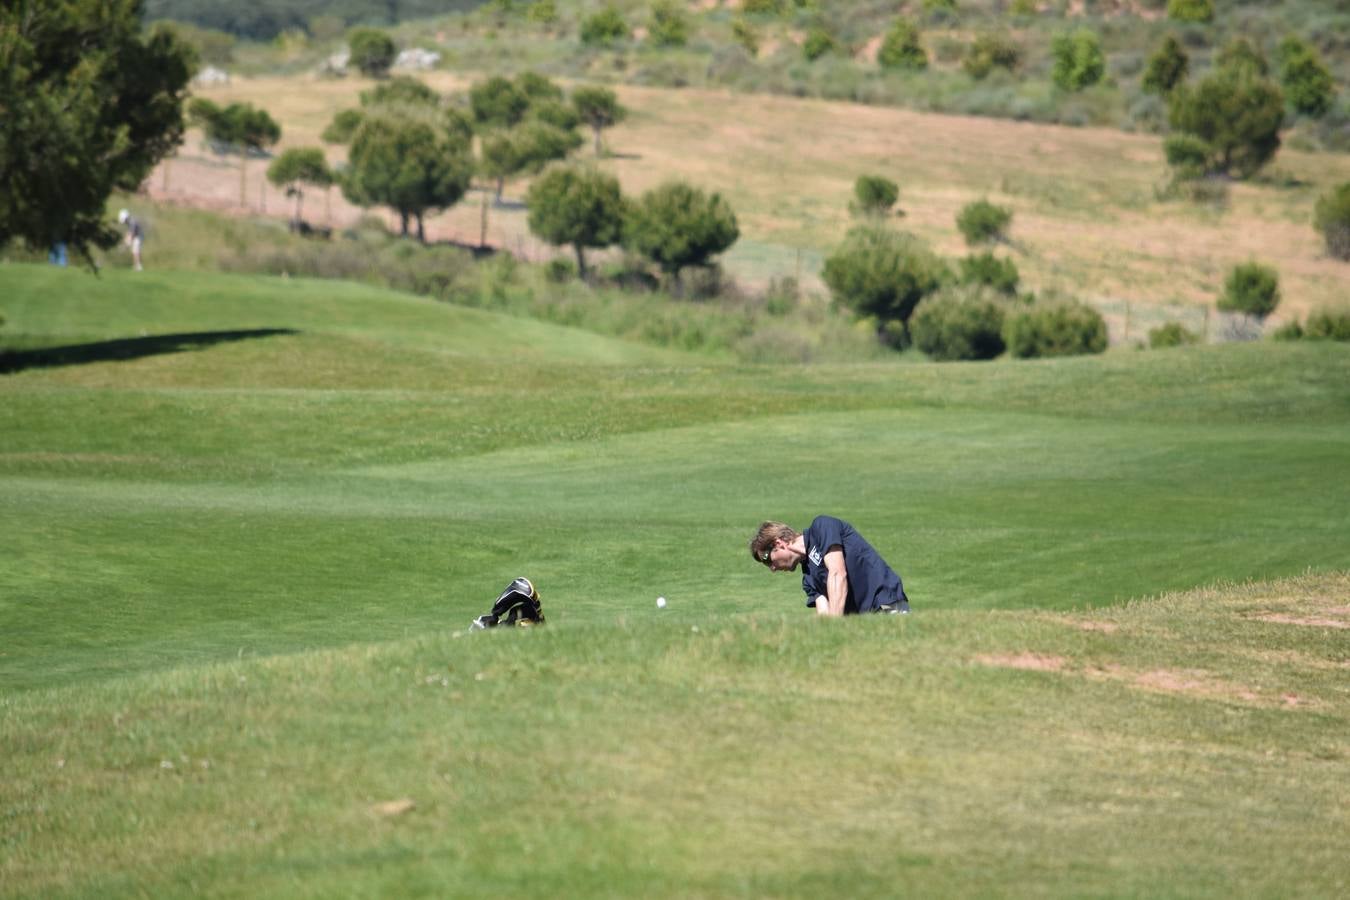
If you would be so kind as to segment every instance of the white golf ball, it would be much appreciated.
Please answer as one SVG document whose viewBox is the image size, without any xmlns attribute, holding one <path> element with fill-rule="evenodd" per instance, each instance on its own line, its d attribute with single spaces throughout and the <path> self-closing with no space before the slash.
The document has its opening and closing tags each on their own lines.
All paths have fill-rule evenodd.
<svg viewBox="0 0 1350 900">
<path fill-rule="evenodd" d="M 659 596 L 656 600 L 656 606 L 659 608 L 664 608 L 667 602 L 665 596 Z"/>
</svg>

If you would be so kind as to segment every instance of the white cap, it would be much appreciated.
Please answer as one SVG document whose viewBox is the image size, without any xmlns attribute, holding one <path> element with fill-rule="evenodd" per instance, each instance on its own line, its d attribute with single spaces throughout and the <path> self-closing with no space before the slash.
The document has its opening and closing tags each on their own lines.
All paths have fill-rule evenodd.
<svg viewBox="0 0 1350 900">
<path fill-rule="evenodd" d="M 129 211 L 124 208 L 119 211 L 118 215 L 118 219 L 119 223 L 125 223 L 129 217 Z"/>
</svg>

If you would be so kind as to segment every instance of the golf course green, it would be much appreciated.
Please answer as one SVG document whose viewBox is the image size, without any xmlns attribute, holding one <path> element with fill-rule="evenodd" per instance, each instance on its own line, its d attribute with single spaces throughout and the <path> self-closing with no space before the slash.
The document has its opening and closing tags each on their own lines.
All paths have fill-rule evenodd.
<svg viewBox="0 0 1350 900">
<path fill-rule="evenodd" d="M 748 366 L 348 283 L 184 272 L 79 271 L 6 263 L 0 274 L 0 758 L 0 897 L 582 896 L 1339 896 L 1350 889 L 1350 347 L 1327 342 L 1235 343 L 1042 361 Z M 849 519 L 904 576 L 913 614 L 818 622 L 793 575 L 769 575 L 745 549 L 764 518 L 804 526 L 819 512 Z M 547 626 L 470 634 L 468 625 L 518 575 L 539 586 Z"/>
</svg>

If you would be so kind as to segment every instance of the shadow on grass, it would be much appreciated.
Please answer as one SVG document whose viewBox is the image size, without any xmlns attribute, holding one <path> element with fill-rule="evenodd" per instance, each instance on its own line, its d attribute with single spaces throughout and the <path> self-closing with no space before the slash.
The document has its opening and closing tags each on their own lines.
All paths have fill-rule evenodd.
<svg viewBox="0 0 1350 900">
<path fill-rule="evenodd" d="M 297 330 L 282 328 L 181 333 L 109 340 L 90 343 L 31 349 L 0 350 L 0 374 L 11 374 L 34 368 L 78 365 L 102 362 L 131 360 L 145 357 L 200 349 L 228 342 L 281 335 L 298 334 Z"/>
</svg>

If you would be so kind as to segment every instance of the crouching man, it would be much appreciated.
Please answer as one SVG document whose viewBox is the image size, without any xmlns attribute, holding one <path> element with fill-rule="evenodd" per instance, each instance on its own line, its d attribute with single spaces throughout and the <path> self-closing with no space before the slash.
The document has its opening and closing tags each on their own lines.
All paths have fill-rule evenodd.
<svg viewBox="0 0 1350 900">
<path fill-rule="evenodd" d="M 800 566 L 807 607 L 813 607 L 818 614 L 836 616 L 859 613 L 909 613 L 909 603 L 900 577 L 865 539 L 848 523 L 835 517 L 820 515 L 802 533 L 781 522 L 764 522 L 750 543 L 751 556 L 773 571 L 794 571 Z"/>
</svg>

